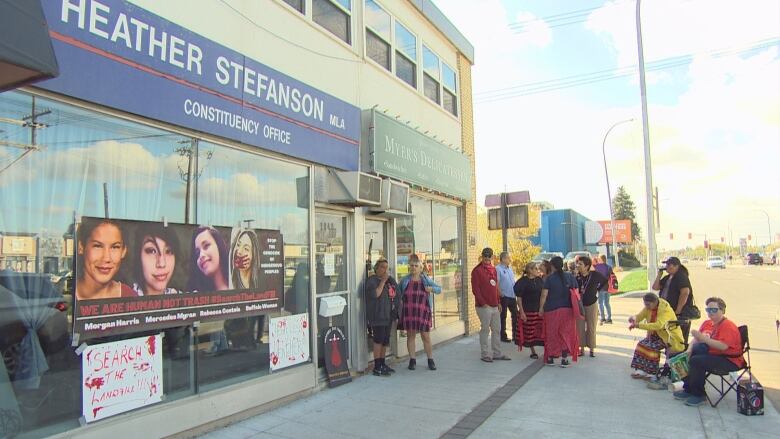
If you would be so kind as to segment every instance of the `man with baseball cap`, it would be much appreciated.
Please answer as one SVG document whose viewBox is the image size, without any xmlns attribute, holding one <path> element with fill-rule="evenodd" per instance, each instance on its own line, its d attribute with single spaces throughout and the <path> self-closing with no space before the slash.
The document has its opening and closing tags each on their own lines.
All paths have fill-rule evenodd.
<svg viewBox="0 0 780 439">
<path fill-rule="evenodd" d="M 499 308 L 500 298 L 498 288 L 498 280 L 496 268 L 492 265 L 493 250 L 489 247 L 483 249 L 481 262 L 471 271 L 471 285 L 475 300 L 476 310 L 481 326 L 480 334 L 481 360 L 489 363 L 495 360 L 511 360 L 500 351 L 500 313 Z M 487 343 L 489 334 L 491 342 Z"/>
<path fill-rule="evenodd" d="M 660 290 L 659 296 L 670 304 L 679 320 L 683 321 L 680 326 L 682 331 L 684 344 L 687 346 L 687 341 L 690 329 L 690 320 L 698 318 L 693 311 L 694 305 L 693 291 L 687 268 L 682 264 L 679 258 L 672 256 L 663 261 L 652 287 L 655 290 Z M 664 270 L 669 274 L 663 276 Z"/>
</svg>

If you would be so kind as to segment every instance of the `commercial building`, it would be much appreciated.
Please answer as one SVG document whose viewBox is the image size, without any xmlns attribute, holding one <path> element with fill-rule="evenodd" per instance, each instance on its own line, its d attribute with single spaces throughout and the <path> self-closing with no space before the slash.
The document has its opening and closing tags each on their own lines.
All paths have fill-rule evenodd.
<svg viewBox="0 0 780 439">
<path fill-rule="evenodd" d="M 254 1 L 53 0 L 42 2 L 60 69 L 59 77 L 0 95 L 0 302 L 3 357 L 0 390 L 6 434 L 22 432 L 33 437 L 159 437 L 226 422 L 283 399 L 321 388 L 325 382 L 325 330 L 337 326 L 346 338 L 345 358 L 337 358 L 353 372 L 365 371 L 370 359 L 362 286 L 377 258 L 388 258 L 394 276 L 404 276 L 409 255 L 417 254 L 444 291 L 433 298 L 433 342 L 452 339 L 478 326 L 468 285 L 469 268 L 477 263 L 473 125 L 471 87 L 472 46 L 429 0 L 270 0 Z M 160 363 L 160 381 L 144 382 L 155 396 L 136 403 L 98 404 L 136 392 L 129 387 L 102 394 L 95 391 L 108 382 L 87 380 L 96 349 L 114 347 L 145 336 L 149 354 Z M 209 251 L 200 239 L 206 225 L 214 234 L 219 266 L 230 272 L 230 288 L 192 288 L 197 269 L 209 277 L 202 256 Z M 251 230 L 262 283 L 241 289 L 244 263 L 236 249 L 244 230 Z M 110 275 L 122 297 L 98 299 L 90 306 L 81 282 L 90 270 Z M 158 267 L 175 262 L 157 303 L 140 279 L 145 257 L 151 255 Z M 115 224 L 121 238 L 105 244 L 85 225 Z M 284 339 L 293 316 L 302 322 L 304 339 Z M 309 351 L 279 359 L 271 346 L 293 346 Z M 395 334 L 391 355 L 407 355 L 403 333 Z M 145 232 L 148 226 L 174 230 L 169 242 Z M 109 263 L 87 260 L 96 248 L 117 257 Z M 133 356 L 124 351 L 116 356 L 118 364 Z M 141 363 L 138 374 L 157 366 Z M 220 248 L 232 243 L 229 257 Z"/>
<path fill-rule="evenodd" d="M 555 210 L 542 210 L 541 215 L 540 244 L 544 251 L 567 253 L 573 251 L 587 250 L 591 251 L 595 251 L 596 247 L 587 245 L 585 237 L 585 223 L 591 220 L 572 209 L 557 209 Z"/>
</svg>

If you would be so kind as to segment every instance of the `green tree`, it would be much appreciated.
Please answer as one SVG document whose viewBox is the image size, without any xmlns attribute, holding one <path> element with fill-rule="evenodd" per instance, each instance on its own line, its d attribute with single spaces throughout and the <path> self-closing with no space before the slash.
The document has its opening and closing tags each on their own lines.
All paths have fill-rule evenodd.
<svg viewBox="0 0 780 439">
<path fill-rule="evenodd" d="M 614 214 L 616 220 L 632 220 L 632 236 L 635 241 L 640 239 L 641 235 L 640 236 L 641 230 L 636 221 L 636 207 L 630 196 L 627 192 L 624 186 L 620 186 L 612 201 Z"/>
</svg>

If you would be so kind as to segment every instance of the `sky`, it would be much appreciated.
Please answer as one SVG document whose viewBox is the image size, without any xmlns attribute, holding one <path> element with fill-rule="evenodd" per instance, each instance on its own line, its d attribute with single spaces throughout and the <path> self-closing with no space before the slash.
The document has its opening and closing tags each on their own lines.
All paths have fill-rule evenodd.
<svg viewBox="0 0 780 439">
<path fill-rule="evenodd" d="M 634 0 L 435 0 L 436 4 L 474 46 L 473 88 L 478 203 L 483 204 L 485 194 L 529 189 L 532 200 L 552 202 L 556 208 L 571 208 L 594 220 L 610 219 L 602 149 L 603 141 L 613 197 L 618 186 L 624 186 L 637 206 L 637 217 L 644 235 L 646 228 L 644 154 Z M 653 185 L 659 189 L 660 231 L 656 236 L 660 251 L 701 245 L 705 235 L 711 242 L 734 241 L 751 236 L 750 244 L 765 245 L 769 240 L 768 216 L 772 235 L 780 233 L 780 2 L 773 0 L 644 0 L 641 11 Z M 633 118 L 633 122 L 620 123 L 604 138 L 611 125 Z"/>
</svg>

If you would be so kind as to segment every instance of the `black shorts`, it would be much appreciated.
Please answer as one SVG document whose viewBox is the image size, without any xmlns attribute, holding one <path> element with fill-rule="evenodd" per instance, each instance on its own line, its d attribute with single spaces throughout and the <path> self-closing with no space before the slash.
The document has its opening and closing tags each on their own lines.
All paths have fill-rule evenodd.
<svg viewBox="0 0 780 439">
<path fill-rule="evenodd" d="M 373 334 L 373 342 L 385 346 L 389 346 L 390 342 L 390 326 L 372 326 Z"/>
</svg>

